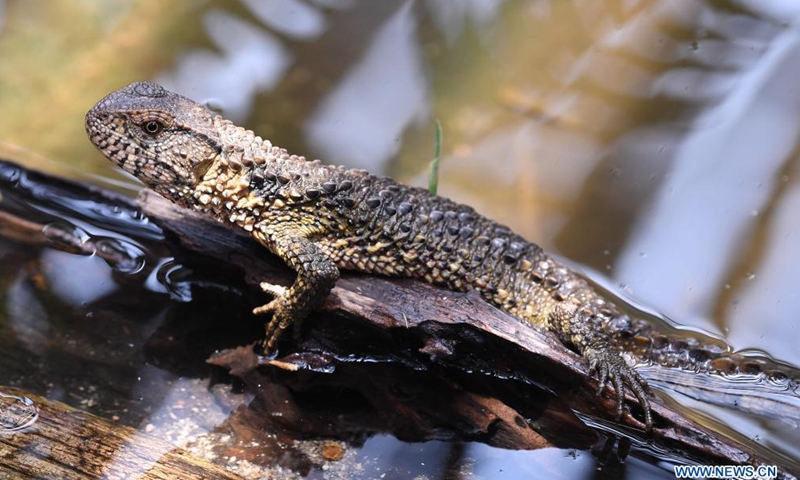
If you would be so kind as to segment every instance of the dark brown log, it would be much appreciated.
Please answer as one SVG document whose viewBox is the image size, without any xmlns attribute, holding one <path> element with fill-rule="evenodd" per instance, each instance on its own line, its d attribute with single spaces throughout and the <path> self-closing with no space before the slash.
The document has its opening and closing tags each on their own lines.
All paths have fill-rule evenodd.
<svg viewBox="0 0 800 480">
<path fill-rule="evenodd" d="M 8 387 L 0 387 L 2 393 L 30 398 L 39 410 L 38 420 L 31 426 L 20 431 L 0 434 L 0 479 L 39 479 L 84 480 L 101 478 L 155 480 L 175 479 L 188 480 L 205 480 L 210 479 L 231 480 L 243 478 L 220 467 L 199 459 L 165 441 L 72 408 L 60 402 L 56 402 Z"/>
<path fill-rule="evenodd" d="M 391 279 L 353 274 L 344 274 L 320 310 L 324 312 L 392 331 L 419 329 L 430 342 L 419 351 L 428 355 L 432 363 L 459 364 L 449 345 L 467 342 L 478 334 L 505 342 L 506 353 L 500 358 L 483 358 L 494 370 L 535 383 L 531 375 L 541 378 L 570 409 L 583 413 L 601 423 L 614 421 L 616 406 L 614 396 L 607 391 L 596 397 L 597 381 L 590 375 L 583 359 L 566 348 L 553 336 L 540 332 L 512 316 L 492 307 L 474 295 L 453 293 L 416 281 Z M 153 193 L 145 190 L 140 197 L 140 204 L 148 216 L 178 239 L 182 247 L 237 265 L 245 271 L 247 282 L 255 286 L 262 281 L 290 285 L 293 274 L 242 232 L 234 230 L 194 212 L 180 209 Z M 766 460 L 751 449 L 685 418 L 656 398 L 651 401 L 656 429 L 649 435 L 641 430 L 641 422 L 627 412 L 621 421 L 627 433 L 647 441 L 655 441 L 710 464 L 775 464 L 774 459 Z M 254 355 L 248 367 L 233 367 L 233 373 L 246 379 L 256 363 Z M 625 400 L 641 418 L 636 401 L 629 393 Z M 227 363 L 216 358 L 217 365 Z"/>
</svg>

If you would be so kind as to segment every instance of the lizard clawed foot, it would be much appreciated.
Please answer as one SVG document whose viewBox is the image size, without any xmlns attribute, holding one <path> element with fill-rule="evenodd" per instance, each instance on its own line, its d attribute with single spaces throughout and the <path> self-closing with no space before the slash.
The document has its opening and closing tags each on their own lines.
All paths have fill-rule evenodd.
<svg viewBox="0 0 800 480">
<path fill-rule="evenodd" d="M 265 356 L 274 353 L 278 340 L 283 332 L 292 322 L 291 315 L 287 307 L 285 297 L 278 297 L 265 305 L 254 309 L 254 313 L 272 313 L 272 317 L 266 326 L 264 340 L 261 342 Z"/>
<path fill-rule="evenodd" d="M 287 288 L 265 282 L 260 283 L 260 287 L 266 292 L 276 297 L 266 304 L 253 309 L 253 314 L 257 315 L 268 314 L 272 314 L 272 317 L 266 326 L 266 333 L 262 345 L 264 355 L 268 356 L 274 353 L 277 342 L 283 332 L 293 321 L 291 310 L 288 308 L 287 295 Z"/>
<path fill-rule="evenodd" d="M 266 304 L 255 308 L 252 311 L 254 315 L 261 315 L 273 313 L 274 314 L 279 307 L 287 292 L 287 288 L 282 286 L 273 284 L 267 282 L 263 282 L 259 284 L 263 291 L 273 296 L 275 298 Z"/>
<path fill-rule="evenodd" d="M 263 282 L 259 284 L 263 291 L 275 297 L 271 302 L 253 309 L 253 314 L 258 315 L 274 313 L 281 299 L 284 298 L 287 292 L 287 288 L 282 286 L 273 284 L 267 282 Z"/>
<path fill-rule="evenodd" d="M 651 431 L 653 427 L 651 407 L 648 397 L 650 389 L 647 383 L 634 368 L 628 365 L 617 351 L 604 349 L 600 350 L 591 349 L 585 354 L 590 364 L 590 372 L 597 375 L 599 381 L 597 393 L 599 396 L 608 383 L 613 385 L 616 394 L 617 406 L 617 419 L 621 418 L 623 414 L 625 395 L 624 388 L 626 384 L 638 401 L 644 413 L 646 431 Z"/>
</svg>

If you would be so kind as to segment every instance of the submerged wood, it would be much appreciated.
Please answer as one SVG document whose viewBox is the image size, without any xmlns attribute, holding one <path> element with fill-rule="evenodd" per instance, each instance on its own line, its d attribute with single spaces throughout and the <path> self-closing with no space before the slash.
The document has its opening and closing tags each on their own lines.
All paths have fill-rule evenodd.
<svg viewBox="0 0 800 480">
<path fill-rule="evenodd" d="M 146 480 L 169 479 L 202 480 L 209 479 L 234 480 L 242 477 L 196 457 L 164 440 L 75 409 L 60 402 L 53 401 L 9 387 L 0 387 L 2 393 L 31 398 L 39 411 L 38 420 L 31 426 L 16 432 L 0 434 L 0 478 L 17 479 L 40 479 L 85 480 L 101 478 L 114 479 L 137 479 Z"/>
</svg>

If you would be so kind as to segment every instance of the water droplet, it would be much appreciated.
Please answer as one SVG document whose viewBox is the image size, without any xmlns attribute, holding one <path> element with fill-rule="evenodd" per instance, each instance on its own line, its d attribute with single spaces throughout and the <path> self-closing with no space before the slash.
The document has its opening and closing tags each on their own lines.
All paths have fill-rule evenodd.
<svg viewBox="0 0 800 480">
<path fill-rule="evenodd" d="M 159 283 L 164 286 L 171 298 L 179 301 L 188 302 L 192 299 L 190 280 L 191 271 L 182 265 L 174 261 L 167 261 L 157 269 L 156 276 Z"/>
<path fill-rule="evenodd" d="M 126 274 L 135 274 L 142 270 L 146 263 L 144 252 L 138 247 L 131 242 L 109 237 L 96 237 L 93 242 L 96 248 L 96 253 L 99 257 L 103 258 L 110 267 L 116 271 Z"/>
<path fill-rule="evenodd" d="M 0 392 L 0 433 L 9 433 L 19 431 L 24 429 L 36 422 L 39 414 L 38 409 L 34 403 L 30 398 L 13 395 Z"/>
<path fill-rule="evenodd" d="M 59 250 L 69 253 L 88 256 L 94 254 L 94 246 L 88 242 L 91 237 L 86 231 L 64 220 L 56 222 L 50 223 L 43 227 L 42 233 L 49 241 L 50 245 Z"/>
<path fill-rule="evenodd" d="M 745 278 L 749 281 L 753 280 L 757 277 L 756 276 L 755 274 L 751 272 L 747 272 L 745 276 Z"/>
<path fill-rule="evenodd" d="M 20 169 L 14 166 L 3 164 L 5 165 L 0 165 L 0 181 L 7 184 L 13 188 L 18 186 L 19 182 L 23 175 Z"/>
<path fill-rule="evenodd" d="M 759 215 L 759 211 L 757 209 L 753 209 L 751 212 L 751 216 L 755 217 Z"/>
</svg>

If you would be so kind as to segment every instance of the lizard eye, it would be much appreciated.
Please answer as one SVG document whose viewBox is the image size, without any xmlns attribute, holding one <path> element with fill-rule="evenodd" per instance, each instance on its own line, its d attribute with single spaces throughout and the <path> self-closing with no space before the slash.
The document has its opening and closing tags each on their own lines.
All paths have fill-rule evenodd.
<svg viewBox="0 0 800 480">
<path fill-rule="evenodd" d="M 163 130 L 164 126 L 162 123 L 154 120 L 149 121 L 145 122 L 140 125 L 143 131 L 149 135 L 155 135 L 159 133 Z"/>
</svg>

